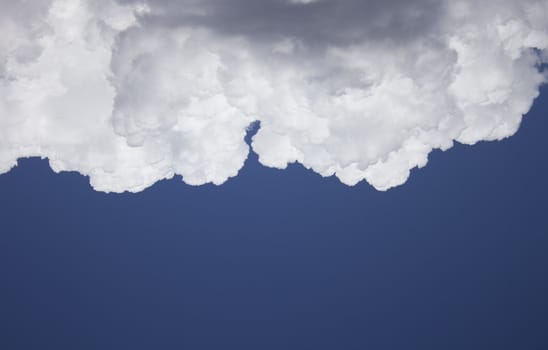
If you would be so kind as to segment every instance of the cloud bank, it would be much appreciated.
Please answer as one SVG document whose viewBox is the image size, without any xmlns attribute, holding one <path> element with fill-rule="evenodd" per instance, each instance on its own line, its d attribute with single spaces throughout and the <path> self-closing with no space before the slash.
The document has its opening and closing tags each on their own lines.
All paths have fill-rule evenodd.
<svg viewBox="0 0 548 350">
<path fill-rule="evenodd" d="M 364 180 L 381 191 L 405 183 L 412 168 L 425 166 L 432 149 L 448 149 L 456 142 L 468 144 L 504 139 L 514 134 L 548 76 L 540 67 L 548 58 L 548 2 L 540 0 L 439 1 L 429 0 L 236 0 L 226 1 L 204 0 L 32 0 L 0 0 L 0 173 L 8 172 L 23 157 L 45 157 L 55 171 L 76 171 L 88 176 L 94 189 L 108 192 L 141 191 L 158 181 L 180 175 L 187 184 L 222 183 L 238 174 L 251 150 L 244 140 L 249 124 L 259 120 L 261 127 L 250 145 L 263 165 L 282 169 L 294 161 L 324 176 L 336 176 L 348 186 Z"/>
</svg>

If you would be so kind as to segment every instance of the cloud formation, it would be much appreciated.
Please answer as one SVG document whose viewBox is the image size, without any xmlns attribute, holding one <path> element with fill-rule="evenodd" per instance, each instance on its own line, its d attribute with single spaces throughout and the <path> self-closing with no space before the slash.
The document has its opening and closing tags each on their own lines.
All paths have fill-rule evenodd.
<svg viewBox="0 0 548 350">
<path fill-rule="evenodd" d="M 262 124 L 251 145 L 263 165 L 281 169 L 296 161 L 324 176 L 336 176 L 348 186 L 365 180 L 381 191 L 405 183 L 412 168 L 425 166 L 432 149 L 449 149 L 455 141 L 467 144 L 502 139 L 514 134 L 548 76 L 540 69 L 548 56 L 548 3 L 541 0 L 438 1 L 428 0 L 262 0 L 148 0 L 44 0 L 22 1 L 0 0 L 0 143 L 0 173 L 9 171 L 21 157 L 47 157 L 54 171 L 77 171 L 88 176 L 94 189 L 111 192 L 138 191 L 179 173 L 187 184 L 222 183 L 239 172 L 250 150 L 244 139 L 248 126 L 256 120 Z"/>
</svg>

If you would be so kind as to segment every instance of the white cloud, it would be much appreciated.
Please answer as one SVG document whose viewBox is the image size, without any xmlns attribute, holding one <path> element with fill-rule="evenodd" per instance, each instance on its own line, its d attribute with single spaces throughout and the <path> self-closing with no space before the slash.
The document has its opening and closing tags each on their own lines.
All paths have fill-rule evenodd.
<svg viewBox="0 0 548 350">
<path fill-rule="evenodd" d="M 545 77 L 538 67 L 548 48 L 548 4 L 543 1 L 487 1 L 479 4 L 470 0 L 445 2 L 436 18 L 408 38 L 408 28 L 378 31 L 376 27 L 356 40 L 336 42 L 333 36 L 323 44 L 295 31 L 279 32 L 272 38 L 257 36 L 252 27 L 226 32 L 210 24 L 148 17 L 145 13 L 162 14 L 176 6 L 167 0 L 119 4 L 113 0 L 39 0 L 31 3 L 0 0 L 4 12 L 0 16 L 0 39 L 0 173 L 9 171 L 21 157 L 48 157 L 54 171 L 74 170 L 89 176 L 93 188 L 103 191 L 139 191 L 159 180 L 181 174 L 185 182 L 194 185 L 209 183 L 221 184 L 240 170 L 250 150 L 244 140 L 248 124 L 259 119 L 261 128 L 251 143 L 262 164 L 280 169 L 295 161 L 325 176 L 335 175 L 349 186 L 365 180 L 381 191 L 405 183 L 412 168 L 425 166 L 432 149 L 449 149 L 455 141 L 471 144 L 484 140 L 499 140 L 516 133 L 523 115 L 529 110 Z M 421 18 L 422 0 L 405 14 L 405 20 L 412 24 Z M 192 0 L 187 0 L 202 18 L 209 13 Z M 326 6 L 327 0 L 314 5 Z M 343 34 L 355 31 L 347 27 Z"/>
</svg>

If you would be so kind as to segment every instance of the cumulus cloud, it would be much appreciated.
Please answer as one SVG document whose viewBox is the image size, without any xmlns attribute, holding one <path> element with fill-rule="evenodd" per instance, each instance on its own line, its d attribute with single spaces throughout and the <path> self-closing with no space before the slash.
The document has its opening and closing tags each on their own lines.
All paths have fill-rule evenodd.
<svg viewBox="0 0 548 350">
<path fill-rule="evenodd" d="M 336 176 L 348 186 L 365 180 L 381 191 L 405 183 L 412 168 L 425 166 L 432 149 L 449 149 L 455 141 L 467 144 L 503 139 L 514 134 L 548 76 L 540 69 L 548 54 L 548 3 L 541 0 L 508 1 L 359 0 L 236 0 L 226 1 L 204 0 L 48 0 L 22 1 L 0 0 L 0 142 L 0 173 L 9 171 L 21 157 L 47 157 L 54 171 L 77 171 L 88 176 L 94 189 L 111 192 L 140 191 L 160 180 L 180 175 L 187 184 L 222 183 L 240 171 L 250 150 L 244 140 L 249 124 L 259 120 L 261 126 L 250 145 L 263 165 L 282 169 L 295 161 L 324 176 Z"/>
</svg>

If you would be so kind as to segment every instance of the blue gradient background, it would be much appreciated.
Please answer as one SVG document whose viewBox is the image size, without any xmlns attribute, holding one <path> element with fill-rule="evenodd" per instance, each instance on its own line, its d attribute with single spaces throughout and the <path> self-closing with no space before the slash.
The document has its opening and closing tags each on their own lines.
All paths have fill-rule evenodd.
<svg viewBox="0 0 548 350">
<path fill-rule="evenodd" d="M 223 186 L 188 187 L 176 180 L 163 182 L 140 194 L 109 195 L 93 192 L 84 177 L 74 174 L 53 174 L 44 160 L 24 160 L 10 173 L 0 177 L 0 349 L 418 349 L 548 349 L 548 117 L 548 92 L 546 88 L 516 136 L 504 141 L 468 147 L 460 145 L 447 152 L 434 152 L 426 169 L 416 170 L 405 186 L 380 194 L 364 183 L 352 189 L 333 179 L 324 179 L 295 165 L 284 172 L 261 167 L 252 155 L 240 175 Z"/>
</svg>

